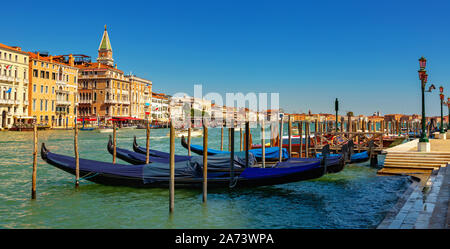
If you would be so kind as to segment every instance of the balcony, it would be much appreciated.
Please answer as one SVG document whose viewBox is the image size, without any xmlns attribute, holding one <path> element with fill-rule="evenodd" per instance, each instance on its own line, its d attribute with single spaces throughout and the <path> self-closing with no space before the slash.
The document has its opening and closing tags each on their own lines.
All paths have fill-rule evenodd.
<svg viewBox="0 0 450 249">
<path fill-rule="evenodd" d="M 0 99 L 0 104 L 13 105 L 15 104 L 15 100 L 9 99 Z"/>
<path fill-rule="evenodd" d="M 3 81 L 9 82 L 13 83 L 15 80 L 15 78 L 10 76 L 2 75 L 0 75 L 0 80 Z"/>
<path fill-rule="evenodd" d="M 92 100 L 82 99 L 83 100 L 79 100 L 78 103 L 81 104 L 92 104 L 93 101 Z"/>
<path fill-rule="evenodd" d="M 71 104 L 71 102 L 67 100 L 61 100 L 57 99 L 56 101 L 56 105 L 59 106 L 70 106 Z"/>
<path fill-rule="evenodd" d="M 119 103 L 119 101 L 114 99 L 105 99 L 105 104 L 115 104 Z"/>
<path fill-rule="evenodd" d="M 57 86 L 65 87 L 67 84 L 65 81 L 61 80 L 58 80 L 57 78 L 56 83 Z"/>
</svg>

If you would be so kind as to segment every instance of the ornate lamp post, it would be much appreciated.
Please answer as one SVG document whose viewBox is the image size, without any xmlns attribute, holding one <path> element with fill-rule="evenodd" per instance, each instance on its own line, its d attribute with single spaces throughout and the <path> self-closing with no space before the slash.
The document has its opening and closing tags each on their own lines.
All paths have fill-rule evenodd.
<svg viewBox="0 0 450 249">
<path fill-rule="evenodd" d="M 429 152 L 430 150 L 430 146 L 428 137 L 426 133 L 426 126 L 425 105 L 425 88 L 427 81 L 428 75 L 425 70 L 426 66 L 426 62 L 427 60 L 422 56 L 419 60 L 420 69 L 418 70 L 419 78 L 421 81 L 422 104 L 422 133 L 419 142 L 418 150 L 420 151 Z M 431 90 L 435 88 L 432 84 L 427 92 L 431 92 Z"/>
<path fill-rule="evenodd" d="M 445 139 L 444 123 L 443 120 L 443 111 L 444 97 L 443 90 L 444 90 L 442 86 L 441 85 L 439 89 L 440 91 L 440 95 L 441 107 L 440 105 L 441 109 L 441 116 L 440 133 L 440 137 L 444 139 Z"/>
<path fill-rule="evenodd" d="M 448 107 L 448 116 L 447 131 L 449 131 L 450 129 L 450 98 L 449 96 L 446 103 Z"/>
</svg>

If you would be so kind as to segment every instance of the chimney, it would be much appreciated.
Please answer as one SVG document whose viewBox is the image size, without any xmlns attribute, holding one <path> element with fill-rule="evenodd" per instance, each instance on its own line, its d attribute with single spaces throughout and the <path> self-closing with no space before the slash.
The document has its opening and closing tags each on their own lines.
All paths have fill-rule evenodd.
<svg viewBox="0 0 450 249">
<path fill-rule="evenodd" d="M 72 54 L 70 54 L 69 57 L 69 65 L 73 67 L 74 65 L 74 58 Z"/>
<path fill-rule="evenodd" d="M 50 56 L 50 62 L 53 62 L 53 56 Z"/>
<path fill-rule="evenodd" d="M 98 63 L 98 69 L 100 69 L 100 67 L 101 63 Z"/>
<path fill-rule="evenodd" d="M 40 54 L 41 53 L 37 52 L 37 59 L 40 59 Z"/>
<path fill-rule="evenodd" d="M 115 64 L 115 69 L 117 69 L 117 64 Z"/>
</svg>

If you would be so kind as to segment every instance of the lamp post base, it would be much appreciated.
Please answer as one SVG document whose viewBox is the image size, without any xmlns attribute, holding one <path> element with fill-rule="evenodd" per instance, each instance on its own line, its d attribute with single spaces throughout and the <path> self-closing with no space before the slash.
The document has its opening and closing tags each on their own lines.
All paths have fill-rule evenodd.
<svg viewBox="0 0 450 249">
<path fill-rule="evenodd" d="M 439 139 L 447 140 L 446 139 L 446 135 L 448 134 L 444 133 L 440 133 L 439 135 Z"/>
<path fill-rule="evenodd" d="M 430 152 L 431 150 L 430 142 L 419 142 L 418 145 L 418 152 Z"/>
</svg>

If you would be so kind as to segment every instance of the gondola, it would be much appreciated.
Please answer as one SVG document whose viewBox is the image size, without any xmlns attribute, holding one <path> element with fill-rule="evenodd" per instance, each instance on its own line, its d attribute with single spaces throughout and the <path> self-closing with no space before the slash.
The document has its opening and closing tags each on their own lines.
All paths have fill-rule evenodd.
<svg viewBox="0 0 450 249">
<path fill-rule="evenodd" d="M 343 146 L 342 151 L 347 150 L 348 150 L 348 153 L 346 159 L 349 163 L 359 163 L 368 161 L 370 157 L 370 151 L 372 151 L 374 145 L 372 140 L 369 144 L 369 150 L 357 153 L 354 153 L 354 145 L 353 141 L 350 141 L 350 142 L 344 145 Z M 339 154 L 329 154 L 330 158 L 342 156 Z M 315 157 L 320 158 L 322 157 L 321 153 L 317 153 Z"/>
<path fill-rule="evenodd" d="M 137 165 L 146 163 L 146 154 L 132 151 L 116 147 L 116 156 L 121 159 L 129 163 Z M 208 157 L 208 169 L 215 170 L 221 170 L 230 166 L 230 156 L 222 154 L 223 155 L 214 155 Z M 245 156 L 241 153 L 236 153 L 234 156 L 234 168 L 242 168 L 247 167 L 246 164 L 250 167 L 255 166 L 257 162 L 253 154 L 249 153 L 248 164 L 246 162 Z M 169 163 L 170 157 L 170 153 L 163 152 L 155 150 L 149 150 L 149 163 Z M 190 160 L 202 160 L 203 156 L 185 156 L 175 155 L 175 162 L 178 162 Z M 110 154 L 114 153 L 113 143 L 110 135 L 108 143 L 107 149 Z M 136 139 L 133 144 L 137 145 Z"/>
<path fill-rule="evenodd" d="M 279 147 L 267 147 L 269 148 L 265 148 L 265 158 L 267 162 L 276 161 L 280 160 L 279 159 Z M 262 161 L 262 149 L 252 149 L 248 151 L 253 154 L 258 162 Z M 191 152 L 193 152 L 199 155 L 203 155 L 203 146 L 190 144 Z M 229 151 L 225 151 L 210 149 L 209 148 L 207 152 L 208 154 L 209 155 L 228 154 L 230 153 Z M 284 147 L 282 150 L 282 156 L 283 160 L 285 160 L 289 158 L 288 152 Z M 181 140 L 181 144 L 184 148 L 188 149 L 189 147 L 184 136 L 182 136 Z M 145 153 L 145 148 L 144 151 Z"/>
<path fill-rule="evenodd" d="M 348 149 L 343 149 L 343 155 L 338 154 L 332 157 L 327 158 L 327 173 L 337 173 L 343 170 L 345 166 L 345 158 L 344 153 L 348 153 Z M 116 147 L 116 152 L 118 157 L 130 163 L 134 164 L 145 163 L 145 156 L 141 157 L 135 155 L 130 153 L 130 151 L 124 151 L 121 149 L 119 153 Z M 249 150 L 249 165 L 252 165 L 256 163 L 261 161 L 261 157 L 254 156 L 255 151 L 261 153 L 260 149 Z M 209 153 L 217 150 L 208 149 L 208 158 L 216 156 L 227 158 L 229 157 L 229 151 L 217 151 L 221 153 L 214 154 L 216 153 Z M 134 151 L 143 154 L 145 154 L 146 149 L 139 146 L 136 141 L 136 137 L 135 136 L 133 144 Z M 290 162 L 296 161 L 300 161 L 304 162 L 313 160 L 317 160 L 313 158 L 289 158 Z M 153 150 L 149 150 L 151 154 L 155 154 L 156 151 L 156 155 L 164 156 L 168 158 L 169 153 L 166 153 Z M 245 150 L 240 152 L 235 152 L 235 157 L 240 154 L 244 158 Z M 245 163 L 245 159 L 241 159 L 235 158 L 236 162 L 238 160 Z M 277 157 L 279 154 L 278 147 L 276 153 Z M 200 146 L 197 146 L 201 148 L 202 153 L 204 149 Z M 108 148 L 111 154 L 112 149 Z M 278 156 L 275 161 L 279 160 Z M 287 154 L 283 157 L 286 158 Z M 183 143 L 183 137 L 182 139 L 182 145 Z M 192 146 L 196 147 L 195 145 L 190 145 Z M 151 160 L 158 158 L 152 158 Z M 271 160 L 266 160 L 269 162 Z M 184 156 L 177 156 L 182 157 Z"/>
<path fill-rule="evenodd" d="M 246 168 L 240 172 L 218 172 L 208 173 L 208 188 L 222 188 L 233 187 L 237 188 L 262 186 L 282 184 L 318 178 L 322 176 L 326 171 L 326 160 L 316 159 L 305 161 L 293 161 L 289 160 L 278 163 L 272 167 L 262 168 L 250 167 Z M 169 187 L 170 171 L 169 164 L 165 163 L 158 163 L 135 165 L 114 164 L 110 163 L 79 158 L 79 167 L 80 177 L 93 182 L 105 185 L 118 186 L 124 186 L 140 188 L 165 188 Z M 203 185 L 203 173 L 201 160 L 188 160 L 175 163 L 175 188 L 194 188 L 201 189 Z M 50 152 L 43 143 L 41 149 L 41 158 L 51 165 L 74 175 L 76 170 L 75 161 L 73 157 L 58 154 Z"/>
</svg>

